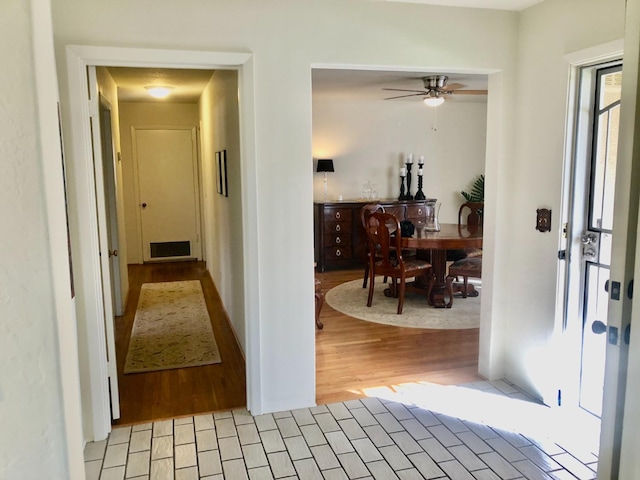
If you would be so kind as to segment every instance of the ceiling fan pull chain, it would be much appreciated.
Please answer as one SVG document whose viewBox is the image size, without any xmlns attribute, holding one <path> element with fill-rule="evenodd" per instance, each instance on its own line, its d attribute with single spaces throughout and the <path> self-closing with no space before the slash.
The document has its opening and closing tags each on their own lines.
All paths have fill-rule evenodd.
<svg viewBox="0 0 640 480">
<path fill-rule="evenodd" d="M 432 131 L 437 132 L 437 112 L 438 108 L 437 107 L 432 109 L 433 111 L 433 123 L 431 129 Z"/>
</svg>

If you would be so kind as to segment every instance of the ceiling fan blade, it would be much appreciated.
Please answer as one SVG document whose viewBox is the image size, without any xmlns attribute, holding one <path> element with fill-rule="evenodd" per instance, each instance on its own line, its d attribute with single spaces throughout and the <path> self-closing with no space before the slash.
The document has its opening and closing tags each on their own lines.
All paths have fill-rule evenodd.
<svg viewBox="0 0 640 480">
<path fill-rule="evenodd" d="M 451 83 L 453 84 L 448 84 L 441 88 L 441 90 L 448 91 L 460 89 L 464 87 L 465 87 L 465 85 L 457 83 Z"/>
<path fill-rule="evenodd" d="M 419 92 L 421 93 L 418 93 L 403 95 L 385 98 L 385 100 L 395 99 L 408 97 L 419 96 L 423 96 L 426 94 L 423 92 Z"/>
<path fill-rule="evenodd" d="M 394 91 L 411 92 L 418 92 L 418 93 L 426 95 L 428 92 L 424 90 L 403 89 L 394 88 L 382 88 L 382 90 Z"/>
<path fill-rule="evenodd" d="M 489 91 L 485 90 L 454 90 L 450 92 L 456 95 L 487 95 Z"/>
</svg>

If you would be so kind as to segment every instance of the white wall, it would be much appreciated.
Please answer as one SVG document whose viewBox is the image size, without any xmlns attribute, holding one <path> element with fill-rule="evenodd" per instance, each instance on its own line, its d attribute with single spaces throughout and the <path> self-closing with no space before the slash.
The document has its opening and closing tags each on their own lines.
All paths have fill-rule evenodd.
<svg viewBox="0 0 640 480">
<path fill-rule="evenodd" d="M 468 190 L 470 182 L 478 175 L 484 172 L 486 149 L 487 103 L 449 101 L 435 109 L 424 105 L 420 100 L 408 101 L 394 101 L 335 98 L 313 96 L 313 158 L 333 158 L 335 173 L 328 173 L 328 200 L 336 200 L 340 194 L 345 200 L 362 198 L 362 185 L 368 180 L 375 185 L 380 198 L 397 198 L 400 193 L 399 167 L 409 153 L 413 153 L 411 193 L 415 195 L 417 188 L 417 158 L 424 154 L 425 160 L 423 191 L 428 198 L 437 198 L 442 204 L 439 221 L 446 223 L 456 223 L 459 206 L 465 201 L 459 191 Z M 323 174 L 314 173 L 314 200 L 322 202 L 324 195 Z"/>
<path fill-rule="evenodd" d="M 237 339 L 243 352 L 246 352 L 243 273 L 244 263 L 242 248 L 243 237 L 242 222 L 238 93 L 238 73 L 234 70 L 218 70 L 213 75 L 202 95 L 199 104 L 201 126 L 202 176 L 206 264 L 217 288 Z M 215 152 L 226 150 L 228 183 L 228 198 L 217 193 L 216 178 Z"/>
<path fill-rule="evenodd" d="M 503 186 L 511 200 L 504 221 L 496 233 L 505 239 L 505 249 L 501 252 L 499 269 L 509 278 L 508 300 L 502 310 L 505 321 L 506 374 L 512 381 L 552 403 L 561 385 L 561 368 L 569 359 L 564 358 L 565 352 L 557 348 L 559 339 L 554 337 L 556 300 L 557 252 L 561 234 L 560 215 L 569 66 L 564 55 L 624 37 L 624 0 L 555 0 L 544 2 L 523 12 L 520 21 L 520 42 L 518 58 L 518 94 L 516 98 L 516 148 L 513 160 L 505 167 L 509 182 Z M 552 212 L 552 232 L 543 234 L 534 230 L 536 208 L 550 208 Z"/>
<path fill-rule="evenodd" d="M 57 124 L 54 64 L 48 4 L 36 1 L 8 0 L 0 3 L 0 56 L 11 65 L 0 76 L 0 153 L 3 172 L 0 176 L 0 217 L 3 225 L 0 237 L 0 380 L 0 478 L 79 478 L 74 458 L 81 460 L 81 446 L 71 434 L 68 426 L 78 419 L 65 419 L 63 400 L 69 405 L 79 405 L 77 365 L 70 365 L 58 356 L 58 346 L 64 344 L 63 332 L 69 335 L 69 354 L 75 358 L 75 332 L 70 285 L 62 184 L 62 162 Z M 49 76 L 49 85 L 35 81 Z M 68 394 L 75 389 L 74 398 Z M 62 282 L 55 286 L 53 280 Z"/>
<path fill-rule="evenodd" d="M 131 126 L 198 126 L 198 109 L 197 104 L 173 103 L 159 101 L 151 102 L 121 102 L 119 107 L 120 137 L 122 156 L 122 170 L 126 241 L 127 263 L 134 264 L 143 262 L 140 240 L 140 233 L 137 214 L 139 206 L 136 200 L 133 151 Z"/>
</svg>

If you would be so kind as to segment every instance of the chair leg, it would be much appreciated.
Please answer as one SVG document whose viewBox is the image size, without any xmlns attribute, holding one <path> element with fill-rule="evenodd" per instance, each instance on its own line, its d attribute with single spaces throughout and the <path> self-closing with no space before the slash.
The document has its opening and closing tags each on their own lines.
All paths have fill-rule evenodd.
<svg viewBox="0 0 640 480">
<path fill-rule="evenodd" d="M 433 288 L 435 284 L 436 277 L 435 274 L 430 274 L 429 277 L 428 287 L 427 294 L 427 301 L 429 306 L 433 306 L 433 304 L 431 300 L 431 295 Z"/>
<path fill-rule="evenodd" d="M 374 290 L 375 278 L 375 274 L 374 269 L 370 269 L 369 274 L 370 272 L 369 285 L 369 291 L 367 305 L 369 307 L 371 307 Z"/>
<path fill-rule="evenodd" d="M 404 276 L 401 276 L 400 281 L 399 292 L 398 296 L 399 298 L 398 305 L 397 314 L 402 314 L 404 301 L 405 291 L 405 280 Z"/>
<path fill-rule="evenodd" d="M 463 289 L 462 296 L 463 298 L 467 298 L 468 280 L 468 276 L 464 276 L 463 279 Z"/>
<path fill-rule="evenodd" d="M 322 308 L 324 301 L 324 294 L 320 291 L 316 291 L 315 296 L 316 303 L 315 307 L 315 319 L 316 327 L 319 329 L 323 329 L 323 325 L 321 321 L 320 320 L 320 312 Z"/>
<path fill-rule="evenodd" d="M 370 266 L 368 261 L 365 265 L 364 276 L 363 283 L 363 287 L 361 288 L 366 288 L 367 286 L 368 279 L 369 275 L 369 272 Z"/>
<path fill-rule="evenodd" d="M 451 308 L 453 303 L 453 278 L 455 278 L 451 276 L 447 276 L 446 279 L 446 283 L 447 291 L 449 296 L 449 300 L 445 305 L 446 308 Z"/>
</svg>

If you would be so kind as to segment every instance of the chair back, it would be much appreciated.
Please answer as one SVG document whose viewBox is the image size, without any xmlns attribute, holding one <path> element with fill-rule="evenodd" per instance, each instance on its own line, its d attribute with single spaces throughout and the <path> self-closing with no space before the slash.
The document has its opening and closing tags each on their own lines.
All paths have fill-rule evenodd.
<svg viewBox="0 0 640 480">
<path fill-rule="evenodd" d="M 383 206 L 379 204 L 367 204 L 362 207 L 360 214 L 362 226 L 366 229 L 366 222 L 365 215 L 368 214 L 375 212 L 385 212 L 385 210 Z"/>
<path fill-rule="evenodd" d="M 371 261 L 376 263 L 375 271 L 380 274 L 385 274 L 385 272 L 392 272 L 399 268 L 403 268 L 403 261 L 401 253 L 401 234 L 400 223 L 397 217 L 389 213 L 374 211 L 364 213 L 365 229 L 368 240 L 370 257 Z"/>
<path fill-rule="evenodd" d="M 459 210 L 458 219 L 458 225 L 462 225 L 462 217 L 463 213 L 467 208 L 469 212 L 466 219 L 466 223 L 468 227 L 475 227 L 482 226 L 483 220 L 483 212 L 484 202 L 467 202 L 462 204 Z"/>
</svg>

